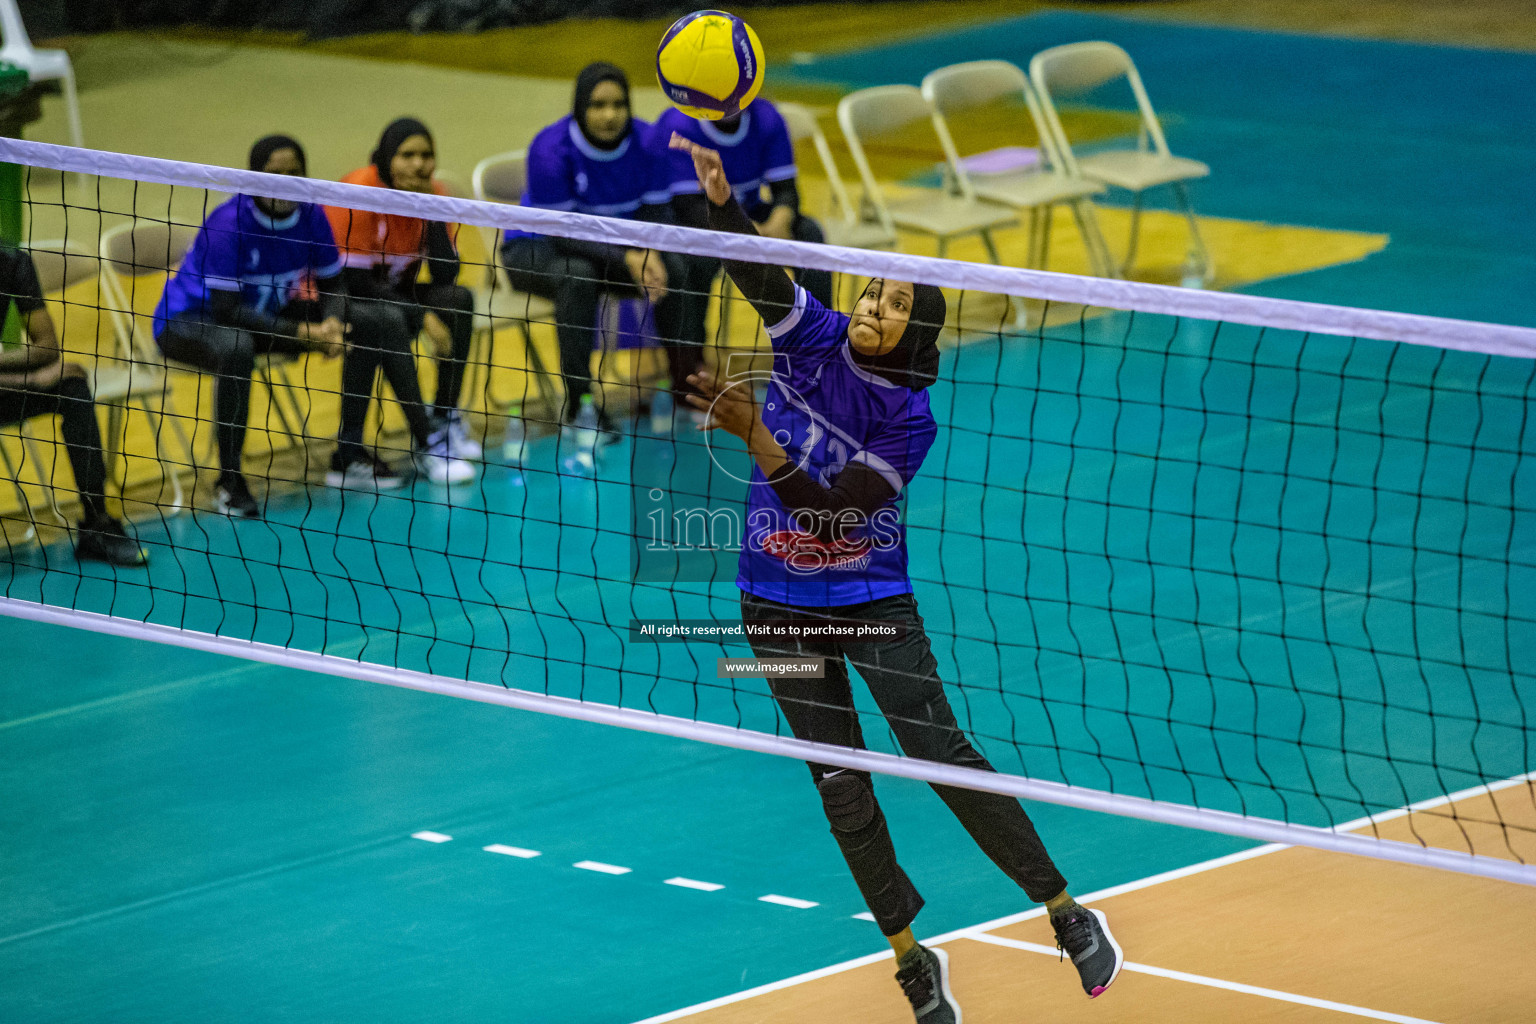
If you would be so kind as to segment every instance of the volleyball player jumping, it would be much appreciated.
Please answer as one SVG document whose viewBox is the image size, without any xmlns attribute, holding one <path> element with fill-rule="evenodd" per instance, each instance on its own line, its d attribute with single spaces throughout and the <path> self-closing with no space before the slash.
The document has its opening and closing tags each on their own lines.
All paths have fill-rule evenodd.
<svg viewBox="0 0 1536 1024">
<path fill-rule="evenodd" d="M 759 409 L 749 386 L 722 381 L 702 369 L 690 379 L 703 395 L 688 400 L 711 415 L 703 429 L 720 429 L 742 438 L 755 462 L 738 580 L 744 622 L 814 625 L 836 619 L 893 623 L 902 629 L 897 641 L 752 639 L 757 657 L 823 657 L 824 679 L 770 678 L 772 693 L 797 738 L 860 749 L 864 746 L 846 665 L 856 667 L 908 757 L 993 771 L 959 727 L 945 695 L 913 593 L 897 502 L 903 487 L 913 479 L 938 432 L 925 390 L 936 378 L 946 301 L 937 286 L 874 279 L 867 285 L 850 316 L 830 311 L 798 287 L 783 268 L 726 260 L 726 271 L 764 320 L 779 368 Z M 950 991 L 947 955 L 916 943 L 910 926 L 924 902 L 899 863 L 868 772 L 813 763 L 809 766 L 831 828 L 872 915 L 897 954 L 897 979 L 921 1024 L 958 1023 L 961 1011 Z M 1018 799 L 937 784 L 932 786 L 985 853 L 1036 902 L 1046 904 L 1060 947 L 1072 958 L 1088 996 L 1098 996 L 1113 982 L 1124 960 L 1102 913 L 1076 904 Z M 756 229 L 734 197 L 718 153 L 674 133 L 669 145 L 689 153 L 709 203 L 709 225 L 716 230 L 755 235 Z"/>
</svg>

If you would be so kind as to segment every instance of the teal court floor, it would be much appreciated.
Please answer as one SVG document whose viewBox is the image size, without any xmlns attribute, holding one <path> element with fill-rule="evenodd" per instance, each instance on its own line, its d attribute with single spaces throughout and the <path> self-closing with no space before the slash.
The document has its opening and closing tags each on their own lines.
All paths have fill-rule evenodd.
<svg viewBox="0 0 1536 1024">
<path fill-rule="evenodd" d="M 1111 315 L 1074 328 L 951 352 L 933 399 L 943 433 L 909 497 L 914 579 L 957 712 L 1001 770 L 1319 825 L 1531 770 L 1536 522 L 1529 362 L 1310 336 Z M 13 620 L 0 620 L 0 875 L 0 1018 L 9 1021 L 633 1021 L 880 950 L 800 763 Z M 156 559 L 147 575 L 76 569 L 64 547 L 22 550 L 0 568 L 0 593 L 494 683 L 772 731 L 780 726 L 760 683 L 717 683 L 713 648 L 626 643 L 630 618 L 732 618 L 731 576 L 674 585 L 630 582 L 633 534 L 652 488 L 731 499 L 730 481 L 699 448 L 640 433 L 610 449 L 598 483 L 558 478 L 552 440 L 541 441 L 525 474 L 492 464 L 475 487 L 378 499 L 278 486 L 260 524 L 200 515 L 138 523 Z M 1170 125 L 1172 146 L 1222 168 L 1196 195 L 1204 213 L 1391 232 L 1388 250 L 1362 263 L 1258 286 L 1264 293 L 1530 324 L 1519 252 L 1532 204 L 1488 190 L 1447 194 L 1444 219 L 1412 200 L 1436 171 L 1388 144 L 1360 148 L 1349 118 L 1389 139 L 1410 134 L 1528 167 L 1536 147 L 1513 131 L 1515 83 L 1536 76 L 1536 56 L 1273 36 L 1050 15 L 1004 24 L 986 38 L 1016 60 L 1065 38 L 1115 37 L 1134 52 Z M 1026 906 L 923 784 L 877 782 L 904 864 L 928 899 L 918 935 L 964 927 Z M 1076 891 L 1093 891 L 1245 848 L 1240 840 L 1034 804 L 1029 810 Z M 837 81 L 925 70 L 977 45 L 961 33 L 808 70 Z M 1453 76 L 1487 118 L 1458 120 L 1418 83 L 1429 69 Z M 1244 92 L 1209 89 L 1212 67 L 1252 53 Z M 1349 89 L 1327 84 L 1343 49 L 1354 70 Z M 1465 433 L 1474 391 L 1483 397 L 1475 446 Z M 1281 184 L 1247 187 L 1230 162 Z"/>
</svg>

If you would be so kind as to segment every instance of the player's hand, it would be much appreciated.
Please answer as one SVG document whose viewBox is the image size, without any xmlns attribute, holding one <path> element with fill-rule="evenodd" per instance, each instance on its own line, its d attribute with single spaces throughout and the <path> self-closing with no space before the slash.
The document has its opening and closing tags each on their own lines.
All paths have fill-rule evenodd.
<svg viewBox="0 0 1536 1024">
<path fill-rule="evenodd" d="M 22 387 L 26 389 L 45 391 L 51 390 L 58 386 L 64 374 L 65 364 L 61 358 L 55 358 L 52 362 L 40 367 L 35 367 L 26 371 L 22 376 Z"/>
<path fill-rule="evenodd" d="M 341 355 L 345 349 L 347 334 L 350 330 L 350 326 L 344 324 L 338 317 L 330 316 L 318 323 L 300 323 L 299 328 L 301 339 L 307 342 L 311 349 L 329 357 Z"/>
<path fill-rule="evenodd" d="M 685 398 L 693 408 L 708 413 L 708 418 L 699 430 L 723 430 L 746 441 L 760 422 L 760 418 L 751 381 L 720 381 L 709 369 L 701 368 L 695 373 L 689 375 L 688 381 L 699 391 L 699 395 L 689 395 Z"/>
<path fill-rule="evenodd" d="M 447 326 L 433 310 L 427 310 L 424 315 L 423 328 L 432 345 L 435 356 L 439 359 L 447 359 L 452 356 L 453 344 L 451 333 Z"/>
<path fill-rule="evenodd" d="M 709 201 L 717 206 L 723 206 L 730 200 L 732 189 L 726 178 L 719 152 L 700 145 L 674 132 L 669 140 L 669 147 L 687 152 L 692 157 L 697 177 Z"/>
<path fill-rule="evenodd" d="M 625 255 L 626 265 L 636 286 L 653 303 L 659 303 L 668 295 L 669 281 L 664 262 L 660 254 L 654 250 L 629 249 Z"/>
<path fill-rule="evenodd" d="M 791 240 L 795 217 L 794 213 L 789 207 L 780 206 L 774 208 L 768 217 L 761 223 L 757 225 L 759 233 L 764 236 L 778 239 Z"/>
</svg>

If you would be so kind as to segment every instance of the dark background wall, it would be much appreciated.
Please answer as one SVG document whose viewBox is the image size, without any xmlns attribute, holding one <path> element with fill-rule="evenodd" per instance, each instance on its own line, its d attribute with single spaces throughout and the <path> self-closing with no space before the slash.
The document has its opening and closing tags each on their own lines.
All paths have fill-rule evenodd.
<svg viewBox="0 0 1536 1024">
<path fill-rule="evenodd" d="M 304 32 L 316 38 L 389 30 L 477 30 L 504 26 L 545 23 L 567 17 L 653 17 L 698 9 L 700 0 L 427 0 L 19 0 L 23 16 L 33 37 L 141 27 L 185 25 L 230 28 L 263 28 Z M 732 0 L 732 7 L 788 6 L 813 0 Z"/>
</svg>

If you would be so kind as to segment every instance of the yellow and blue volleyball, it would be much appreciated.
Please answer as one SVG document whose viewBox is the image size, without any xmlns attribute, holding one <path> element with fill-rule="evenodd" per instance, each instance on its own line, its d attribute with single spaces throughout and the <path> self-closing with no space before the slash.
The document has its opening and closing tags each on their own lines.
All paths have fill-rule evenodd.
<svg viewBox="0 0 1536 1024">
<path fill-rule="evenodd" d="M 685 15 L 665 32 L 657 51 L 657 78 L 668 99 L 686 114 L 696 118 L 712 120 L 733 116 L 749 105 L 761 89 L 764 65 L 759 37 L 744 21 L 726 12 L 707 10 Z"/>
</svg>

